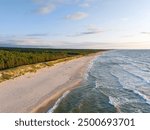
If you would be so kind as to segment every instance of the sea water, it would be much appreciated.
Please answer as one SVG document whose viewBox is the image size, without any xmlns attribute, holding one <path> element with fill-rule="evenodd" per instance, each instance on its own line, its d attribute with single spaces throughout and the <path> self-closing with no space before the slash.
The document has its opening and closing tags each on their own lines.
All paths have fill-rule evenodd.
<svg viewBox="0 0 150 130">
<path fill-rule="evenodd" d="M 150 113 L 150 50 L 111 50 L 113 51 L 108 51 L 99 56 L 94 60 L 92 62 L 87 73 L 86 72 L 85 80 L 78 88 L 71 92 L 60 101 L 58 105 L 53 112 L 78 112 L 85 113 L 83 112 L 92 113 L 109 113 L 109 112 L 113 113 L 118 112 L 139 113 L 143 112 L 144 113 Z"/>
</svg>

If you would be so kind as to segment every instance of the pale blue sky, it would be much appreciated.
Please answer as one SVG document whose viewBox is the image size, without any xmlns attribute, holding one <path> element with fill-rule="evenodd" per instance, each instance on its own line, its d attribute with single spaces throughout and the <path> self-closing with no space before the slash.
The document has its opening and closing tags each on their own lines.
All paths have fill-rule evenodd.
<svg viewBox="0 0 150 130">
<path fill-rule="evenodd" d="M 33 46 L 46 46 L 60 48 L 108 48 L 112 49 L 116 48 L 150 48 L 150 0 L 0 0 L 0 46 L 12 46 L 16 45 Z"/>
</svg>

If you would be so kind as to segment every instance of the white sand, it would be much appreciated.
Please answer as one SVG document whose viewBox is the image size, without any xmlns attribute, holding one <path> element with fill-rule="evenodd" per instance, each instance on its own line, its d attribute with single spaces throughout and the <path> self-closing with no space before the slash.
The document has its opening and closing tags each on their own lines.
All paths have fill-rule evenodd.
<svg viewBox="0 0 150 130">
<path fill-rule="evenodd" d="M 96 56 L 94 55 L 90 55 L 92 56 L 81 57 L 83 58 L 76 59 L 69 61 L 56 64 L 55 66 L 43 68 L 44 69 L 39 70 L 35 73 L 29 73 L 22 76 L 18 77 L 13 80 L 10 80 L 0 83 L 0 112 L 40 112 L 45 111 L 48 109 L 48 105 L 53 102 L 59 97 L 66 91 L 73 88 L 82 81 L 83 77 L 83 75 L 87 67 L 89 62 Z"/>
</svg>

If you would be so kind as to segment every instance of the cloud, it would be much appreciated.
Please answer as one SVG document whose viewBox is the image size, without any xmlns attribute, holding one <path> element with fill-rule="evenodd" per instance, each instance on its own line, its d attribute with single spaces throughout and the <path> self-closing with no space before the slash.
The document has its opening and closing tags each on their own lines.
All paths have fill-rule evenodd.
<svg viewBox="0 0 150 130">
<path fill-rule="evenodd" d="M 66 44 L 66 42 L 58 40 L 59 41 L 55 40 L 47 39 L 41 37 L 37 37 L 23 36 L 20 36 L 16 37 L 9 37 L 1 39 L 0 37 L 0 47 L 9 46 L 7 47 L 11 46 L 10 47 L 14 46 L 19 47 L 27 46 L 31 47 L 32 46 L 37 47 L 35 46 L 40 47 L 50 47 L 57 46 L 55 47 L 64 46 L 62 45 Z"/>
<path fill-rule="evenodd" d="M 72 40 L 68 40 L 64 41 L 58 40 L 54 40 L 38 38 L 33 38 L 19 37 L 15 37 L 17 38 L 4 39 L 0 39 L 0 47 L 26 47 L 43 48 L 71 48 L 82 49 L 80 48 L 87 49 L 99 49 L 97 48 L 104 49 L 149 49 L 150 47 L 150 41 L 132 42 L 109 42 L 96 42 L 92 41 L 88 42 L 89 41 L 76 42 Z"/>
<path fill-rule="evenodd" d="M 34 37 L 39 37 L 48 36 L 48 33 L 36 33 L 34 34 L 28 34 L 25 36 Z"/>
<path fill-rule="evenodd" d="M 35 3 L 37 5 L 37 9 L 36 9 L 33 11 L 39 14 L 44 15 L 51 13 L 57 8 L 58 4 L 57 2 L 61 0 L 32 0 L 34 4 Z"/>
<path fill-rule="evenodd" d="M 43 6 L 37 9 L 36 11 L 38 14 L 42 14 L 43 15 L 48 14 L 55 10 L 56 6 L 52 4 L 48 4 L 48 5 Z"/>
<path fill-rule="evenodd" d="M 59 7 L 65 5 L 69 6 L 82 7 L 80 8 L 86 7 L 90 7 L 91 3 L 95 1 L 96 0 L 32 0 L 34 4 L 35 3 L 37 5 L 37 9 L 35 11 L 36 13 L 44 15 L 44 14 L 48 14 L 53 12 L 54 11 Z"/>
<path fill-rule="evenodd" d="M 146 34 L 150 35 L 150 32 L 141 32 L 142 34 Z"/>
<path fill-rule="evenodd" d="M 11 42 L 16 44 L 17 45 L 41 45 L 43 42 L 43 40 L 38 38 L 18 38 L 10 40 Z M 45 44 L 45 43 L 44 42 L 44 44 Z"/>
<path fill-rule="evenodd" d="M 81 4 L 80 2 L 79 6 L 85 8 L 90 7 L 93 2 L 97 0 L 80 0 Z M 82 2 L 81 3 L 81 1 L 82 1 Z"/>
<path fill-rule="evenodd" d="M 73 37 L 77 36 L 81 36 L 90 35 L 97 34 L 105 32 L 104 30 L 99 27 L 95 25 L 88 25 L 86 30 L 80 33 L 78 33 L 74 35 L 71 36 L 70 34 L 69 36 Z"/>
<path fill-rule="evenodd" d="M 71 20 L 80 20 L 84 19 L 88 17 L 88 14 L 83 12 L 77 12 L 73 14 L 71 14 L 66 16 L 65 18 Z"/>
<path fill-rule="evenodd" d="M 91 25 L 93 24 L 87 26 L 87 30 L 90 32 L 95 32 L 96 33 L 103 32 L 101 28 L 96 25 Z"/>
<path fill-rule="evenodd" d="M 105 31 L 99 30 L 87 30 L 87 31 L 80 33 L 78 36 L 88 35 L 97 34 L 104 32 Z"/>
</svg>

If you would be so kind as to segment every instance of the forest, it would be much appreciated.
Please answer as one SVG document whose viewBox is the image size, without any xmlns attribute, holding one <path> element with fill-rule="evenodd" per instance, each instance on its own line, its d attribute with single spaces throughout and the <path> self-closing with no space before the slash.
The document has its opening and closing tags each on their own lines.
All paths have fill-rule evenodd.
<svg viewBox="0 0 150 130">
<path fill-rule="evenodd" d="M 52 61 L 68 57 L 78 56 L 79 55 L 83 55 L 83 56 L 88 54 L 95 53 L 101 50 L 84 49 L 44 49 L 26 48 L 0 48 L 0 70 L 8 69 L 24 65 L 26 65 L 38 63 L 50 61 Z"/>
</svg>

